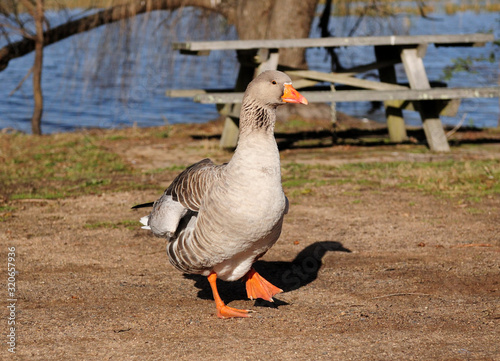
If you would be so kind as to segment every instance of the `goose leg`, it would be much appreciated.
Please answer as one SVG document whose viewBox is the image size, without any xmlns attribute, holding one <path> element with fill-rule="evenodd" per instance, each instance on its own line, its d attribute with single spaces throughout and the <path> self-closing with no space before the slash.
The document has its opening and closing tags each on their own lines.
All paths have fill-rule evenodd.
<svg viewBox="0 0 500 361">
<path fill-rule="evenodd" d="M 241 310 L 233 308 L 226 306 L 220 297 L 217 288 L 216 283 L 217 275 L 215 272 L 211 272 L 209 276 L 208 275 L 208 280 L 212 289 L 213 294 L 216 305 L 217 311 L 217 316 L 220 318 L 245 317 L 251 317 L 248 314 L 249 310 Z"/>
<path fill-rule="evenodd" d="M 260 298 L 268 301 L 273 302 L 273 296 L 284 291 L 273 285 L 261 276 L 252 268 L 250 270 L 244 277 L 246 281 L 246 288 L 248 297 L 253 300 L 253 299 Z"/>
</svg>

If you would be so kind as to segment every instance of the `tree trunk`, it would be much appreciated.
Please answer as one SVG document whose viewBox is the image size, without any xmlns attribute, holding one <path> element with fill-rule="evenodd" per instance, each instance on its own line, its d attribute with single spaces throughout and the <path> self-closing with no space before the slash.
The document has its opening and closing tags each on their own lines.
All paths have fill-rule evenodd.
<svg viewBox="0 0 500 361">
<path fill-rule="evenodd" d="M 235 24 L 240 40 L 259 39 L 276 39 L 299 38 L 308 38 L 311 26 L 319 0 L 255 0 L 249 1 L 239 0 L 234 8 L 235 11 L 226 14 L 230 23 Z M 296 68 L 307 68 L 304 49 L 300 48 L 280 49 L 280 65 Z"/>
<path fill-rule="evenodd" d="M 104 25 L 133 17 L 140 14 L 158 10 L 174 10 L 183 6 L 192 6 L 214 11 L 224 14 L 225 7 L 218 0 L 131 0 L 125 4 L 114 6 L 100 11 L 91 15 L 64 23 L 48 30 L 43 35 L 43 44 L 46 46 L 80 33 L 88 31 Z M 7 67 L 10 60 L 23 56 L 35 50 L 36 42 L 33 38 L 23 38 L 25 39 L 7 45 L 0 49 L 0 71 L 2 71 Z M 221 2 L 225 5 L 227 2 L 231 3 L 237 0 L 230 0 Z"/>
<path fill-rule="evenodd" d="M 35 41 L 35 56 L 33 68 L 33 81 L 34 109 L 31 121 L 33 134 L 41 135 L 41 120 L 43 112 L 43 95 L 41 86 L 41 82 L 43 63 L 44 37 L 43 27 L 44 19 L 44 9 L 43 0 L 36 0 L 36 9 L 34 15 L 35 26 L 36 30 Z"/>
<path fill-rule="evenodd" d="M 250 1 L 240 0 L 132 0 L 124 4 L 108 8 L 88 16 L 62 24 L 43 32 L 44 16 L 44 0 L 21 0 L 26 6 L 34 20 L 36 31 L 35 37 L 26 37 L 20 41 L 9 44 L 0 49 L 0 72 L 6 68 L 10 60 L 25 55 L 35 49 L 35 58 L 33 68 L 34 111 L 31 122 L 33 134 L 41 134 L 41 120 L 43 112 L 43 97 L 41 85 L 44 46 L 49 45 L 73 35 L 140 14 L 158 10 L 172 10 L 184 6 L 193 6 L 220 13 L 227 18 L 229 23 L 234 24 L 241 39 L 272 39 L 305 38 L 309 36 L 310 29 L 319 0 L 254 0 Z M 299 69 L 307 67 L 304 49 L 298 48 L 280 49 L 280 65 Z"/>
<path fill-rule="evenodd" d="M 41 134 L 41 120 L 43 112 L 43 97 L 41 85 L 44 47 L 76 34 L 84 32 L 101 26 L 156 10 L 172 10 L 185 6 L 192 6 L 219 13 L 226 17 L 229 23 L 234 24 L 241 39 L 272 39 L 305 38 L 309 36 L 310 29 L 319 0 L 253 0 L 249 1 L 241 0 L 130 0 L 126 3 L 108 8 L 82 18 L 67 22 L 43 32 L 44 18 L 44 0 L 19 0 L 24 4 L 34 21 L 36 32 L 35 36 L 26 36 L 23 40 L 9 44 L 0 49 L 0 71 L 5 69 L 11 59 L 23 56 L 35 50 L 35 58 L 33 68 L 33 78 L 34 110 L 31 122 L 33 134 Z M 280 49 L 280 65 L 295 68 L 307 68 L 304 48 Z M 251 55 L 243 54 L 244 58 L 252 59 Z"/>
<path fill-rule="evenodd" d="M 98 27 L 148 12 L 158 10 L 173 10 L 183 6 L 192 6 L 220 13 L 227 18 L 230 23 L 234 24 L 241 40 L 273 38 L 277 39 L 296 38 L 308 38 L 316 7 L 319 0 L 163 0 L 134 0 L 122 5 L 114 6 L 85 17 L 64 23 L 46 31 L 43 35 L 43 41 L 45 46 L 49 45 L 76 34 L 91 30 Z M 34 39 L 26 38 L 20 41 L 9 44 L 0 49 L 0 71 L 5 69 L 11 59 L 23 56 L 35 50 L 36 44 Z M 280 62 L 284 65 L 303 69 L 306 65 L 303 49 L 282 49 L 280 55 Z"/>
</svg>

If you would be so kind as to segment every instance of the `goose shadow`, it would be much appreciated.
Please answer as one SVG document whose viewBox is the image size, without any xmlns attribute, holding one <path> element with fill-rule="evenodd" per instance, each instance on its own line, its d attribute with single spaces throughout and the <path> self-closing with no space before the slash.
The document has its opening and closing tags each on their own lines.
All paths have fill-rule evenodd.
<svg viewBox="0 0 500 361">
<path fill-rule="evenodd" d="M 338 242 L 332 241 L 315 242 L 298 253 L 294 260 L 290 261 L 264 261 L 260 260 L 254 263 L 255 270 L 271 283 L 280 288 L 285 292 L 289 292 L 300 288 L 314 281 L 317 277 L 322 265 L 322 260 L 327 252 L 345 252 L 350 253 L 351 251 Z M 227 303 L 238 300 L 248 300 L 244 282 L 229 282 L 218 280 L 217 283 L 219 291 L 223 300 Z M 206 277 L 194 274 L 184 274 L 184 277 L 195 281 L 195 285 L 199 290 L 198 297 L 202 299 L 213 299 L 213 297 L 210 286 Z M 256 301 L 256 306 L 263 306 L 274 307 L 288 304 L 285 302 L 281 301 L 275 297 L 275 303 L 268 302 L 260 299 Z"/>
</svg>

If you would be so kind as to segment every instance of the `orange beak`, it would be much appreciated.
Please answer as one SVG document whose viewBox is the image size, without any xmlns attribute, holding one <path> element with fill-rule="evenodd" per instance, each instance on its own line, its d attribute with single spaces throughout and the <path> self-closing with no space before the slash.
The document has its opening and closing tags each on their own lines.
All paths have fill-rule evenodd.
<svg viewBox="0 0 500 361">
<path fill-rule="evenodd" d="M 298 103 L 302 104 L 307 105 L 308 103 L 307 99 L 303 96 L 290 84 L 284 84 L 285 89 L 282 98 L 283 101 L 289 103 Z"/>
</svg>

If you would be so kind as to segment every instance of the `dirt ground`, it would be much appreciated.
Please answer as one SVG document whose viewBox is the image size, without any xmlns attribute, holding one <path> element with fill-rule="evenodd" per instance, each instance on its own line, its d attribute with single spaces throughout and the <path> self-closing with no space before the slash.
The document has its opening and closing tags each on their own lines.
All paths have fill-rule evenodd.
<svg viewBox="0 0 500 361">
<path fill-rule="evenodd" d="M 471 205 L 451 199 L 393 187 L 355 189 L 348 183 L 317 187 L 308 195 L 290 199 L 291 205 L 280 240 L 255 266 L 262 275 L 285 291 L 273 303 L 248 300 L 242 282 L 220 283 L 221 296 L 232 307 L 256 310 L 251 319 L 218 320 L 207 278 L 182 274 L 168 264 L 164 241 L 131 224 L 145 213 L 129 209 L 136 203 L 157 199 L 158 191 L 136 191 L 91 195 L 58 200 L 18 200 L 13 216 L 0 224 L 1 262 L 3 271 L 7 261 L 7 247 L 16 247 L 16 355 L 8 353 L 6 272 L 2 271 L 2 338 L 0 354 L 2 359 L 46 360 L 353 360 L 500 360 L 500 197 L 487 197 Z M 290 149 L 282 152 L 283 162 L 299 161 L 335 164 L 369 161 L 500 158 L 500 145 L 492 143 L 485 148 L 454 149 L 449 155 L 400 152 L 398 146 L 354 147 L 345 146 Z M 191 139 L 187 144 L 171 136 L 161 142 L 117 145 L 130 163 L 142 170 L 195 162 L 209 153 L 217 161 L 226 161 L 230 155 L 216 150 L 212 139 Z M 158 180 L 166 186 L 172 178 L 158 176 Z"/>
</svg>

